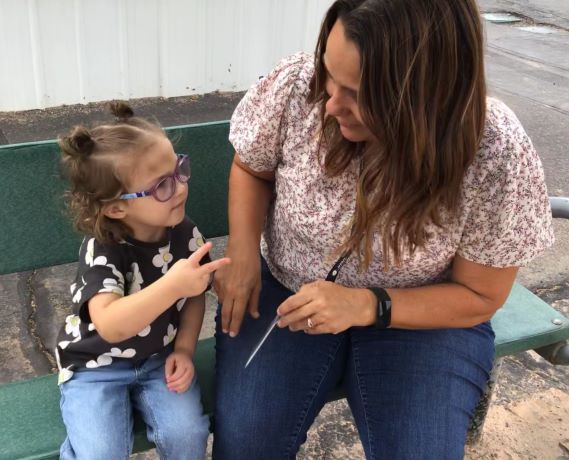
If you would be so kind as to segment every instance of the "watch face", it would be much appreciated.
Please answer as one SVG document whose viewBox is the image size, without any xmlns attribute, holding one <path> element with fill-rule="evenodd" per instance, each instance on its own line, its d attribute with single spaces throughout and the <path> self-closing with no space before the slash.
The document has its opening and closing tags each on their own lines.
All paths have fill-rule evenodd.
<svg viewBox="0 0 569 460">
<path fill-rule="evenodd" d="M 389 327 L 391 323 L 391 308 L 392 304 L 391 299 L 388 294 L 384 289 L 380 288 L 369 288 L 373 292 L 377 299 L 377 312 L 376 327 L 381 329 Z"/>
<path fill-rule="evenodd" d="M 391 308 L 391 301 L 383 300 L 382 299 L 379 303 L 378 308 L 381 308 L 380 315 L 384 316 L 383 315 L 388 312 Z"/>
</svg>

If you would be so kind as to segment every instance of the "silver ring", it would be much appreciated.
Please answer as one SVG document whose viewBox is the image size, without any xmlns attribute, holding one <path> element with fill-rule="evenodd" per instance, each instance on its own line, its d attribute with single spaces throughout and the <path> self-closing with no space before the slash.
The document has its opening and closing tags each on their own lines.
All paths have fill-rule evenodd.
<svg viewBox="0 0 569 460">
<path fill-rule="evenodd" d="M 309 317 L 307 320 L 307 324 L 308 328 L 312 328 L 314 325 L 311 318 Z"/>
</svg>

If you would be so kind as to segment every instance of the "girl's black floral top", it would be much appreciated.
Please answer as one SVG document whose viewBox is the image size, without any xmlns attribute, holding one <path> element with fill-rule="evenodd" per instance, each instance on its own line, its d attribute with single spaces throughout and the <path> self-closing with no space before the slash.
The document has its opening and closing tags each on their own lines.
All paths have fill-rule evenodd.
<svg viewBox="0 0 569 460">
<path fill-rule="evenodd" d="M 100 293 L 115 293 L 122 296 L 138 292 L 151 284 L 166 273 L 177 260 L 188 257 L 204 243 L 203 237 L 193 222 L 187 216 L 180 224 L 169 229 L 164 240 L 153 243 L 147 243 L 128 238 L 124 242 L 113 244 L 100 244 L 93 238 L 85 237 L 80 247 L 78 268 L 75 281 L 71 286 L 73 311 L 66 319 L 58 337 L 56 355 L 59 371 L 59 384 L 63 383 L 72 378 L 74 368 L 95 368 L 108 365 L 117 359 L 142 360 L 160 351 L 174 341 L 179 325 L 179 314 L 185 303 L 185 298 L 180 299 L 135 336 L 121 342 L 111 344 L 101 338 L 91 320 L 88 308 L 88 301 L 94 296 Z M 209 261 L 209 256 L 202 258 L 202 263 Z"/>
</svg>

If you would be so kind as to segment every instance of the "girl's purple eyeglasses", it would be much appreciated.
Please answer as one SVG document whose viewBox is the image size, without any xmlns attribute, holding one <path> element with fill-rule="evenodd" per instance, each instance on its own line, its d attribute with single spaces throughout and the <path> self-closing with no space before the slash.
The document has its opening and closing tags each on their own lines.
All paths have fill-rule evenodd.
<svg viewBox="0 0 569 460">
<path fill-rule="evenodd" d="M 139 192 L 128 193 L 120 195 L 119 199 L 126 200 L 142 197 L 153 196 L 158 202 L 165 202 L 169 200 L 174 196 L 176 189 L 176 181 L 184 184 L 189 181 L 191 174 L 191 170 L 189 157 L 186 155 L 178 155 L 178 162 L 173 173 L 169 175 L 161 177 L 150 189 Z"/>
</svg>

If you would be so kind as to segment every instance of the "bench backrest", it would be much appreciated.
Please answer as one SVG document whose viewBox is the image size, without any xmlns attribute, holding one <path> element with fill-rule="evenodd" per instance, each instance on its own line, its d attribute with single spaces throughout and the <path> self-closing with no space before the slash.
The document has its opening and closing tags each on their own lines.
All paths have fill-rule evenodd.
<svg viewBox="0 0 569 460">
<path fill-rule="evenodd" d="M 55 140 L 32 143 L 0 146 L 0 171 L 2 175 L 0 188 L 0 275 L 76 261 L 80 237 L 72 228 L 64 205 L 63 194 L 66 185 L 60 174 L 59 165 L 59 150 Z M 227 181 L 234 150 L 228 141 L 229 121 L 165 128 L 178 153 L 186 153 L 191 157 L 192 170 L 186 212 L 196 223 L 205 236 L 210 238 L 227 234 Z"/>
</svg>

